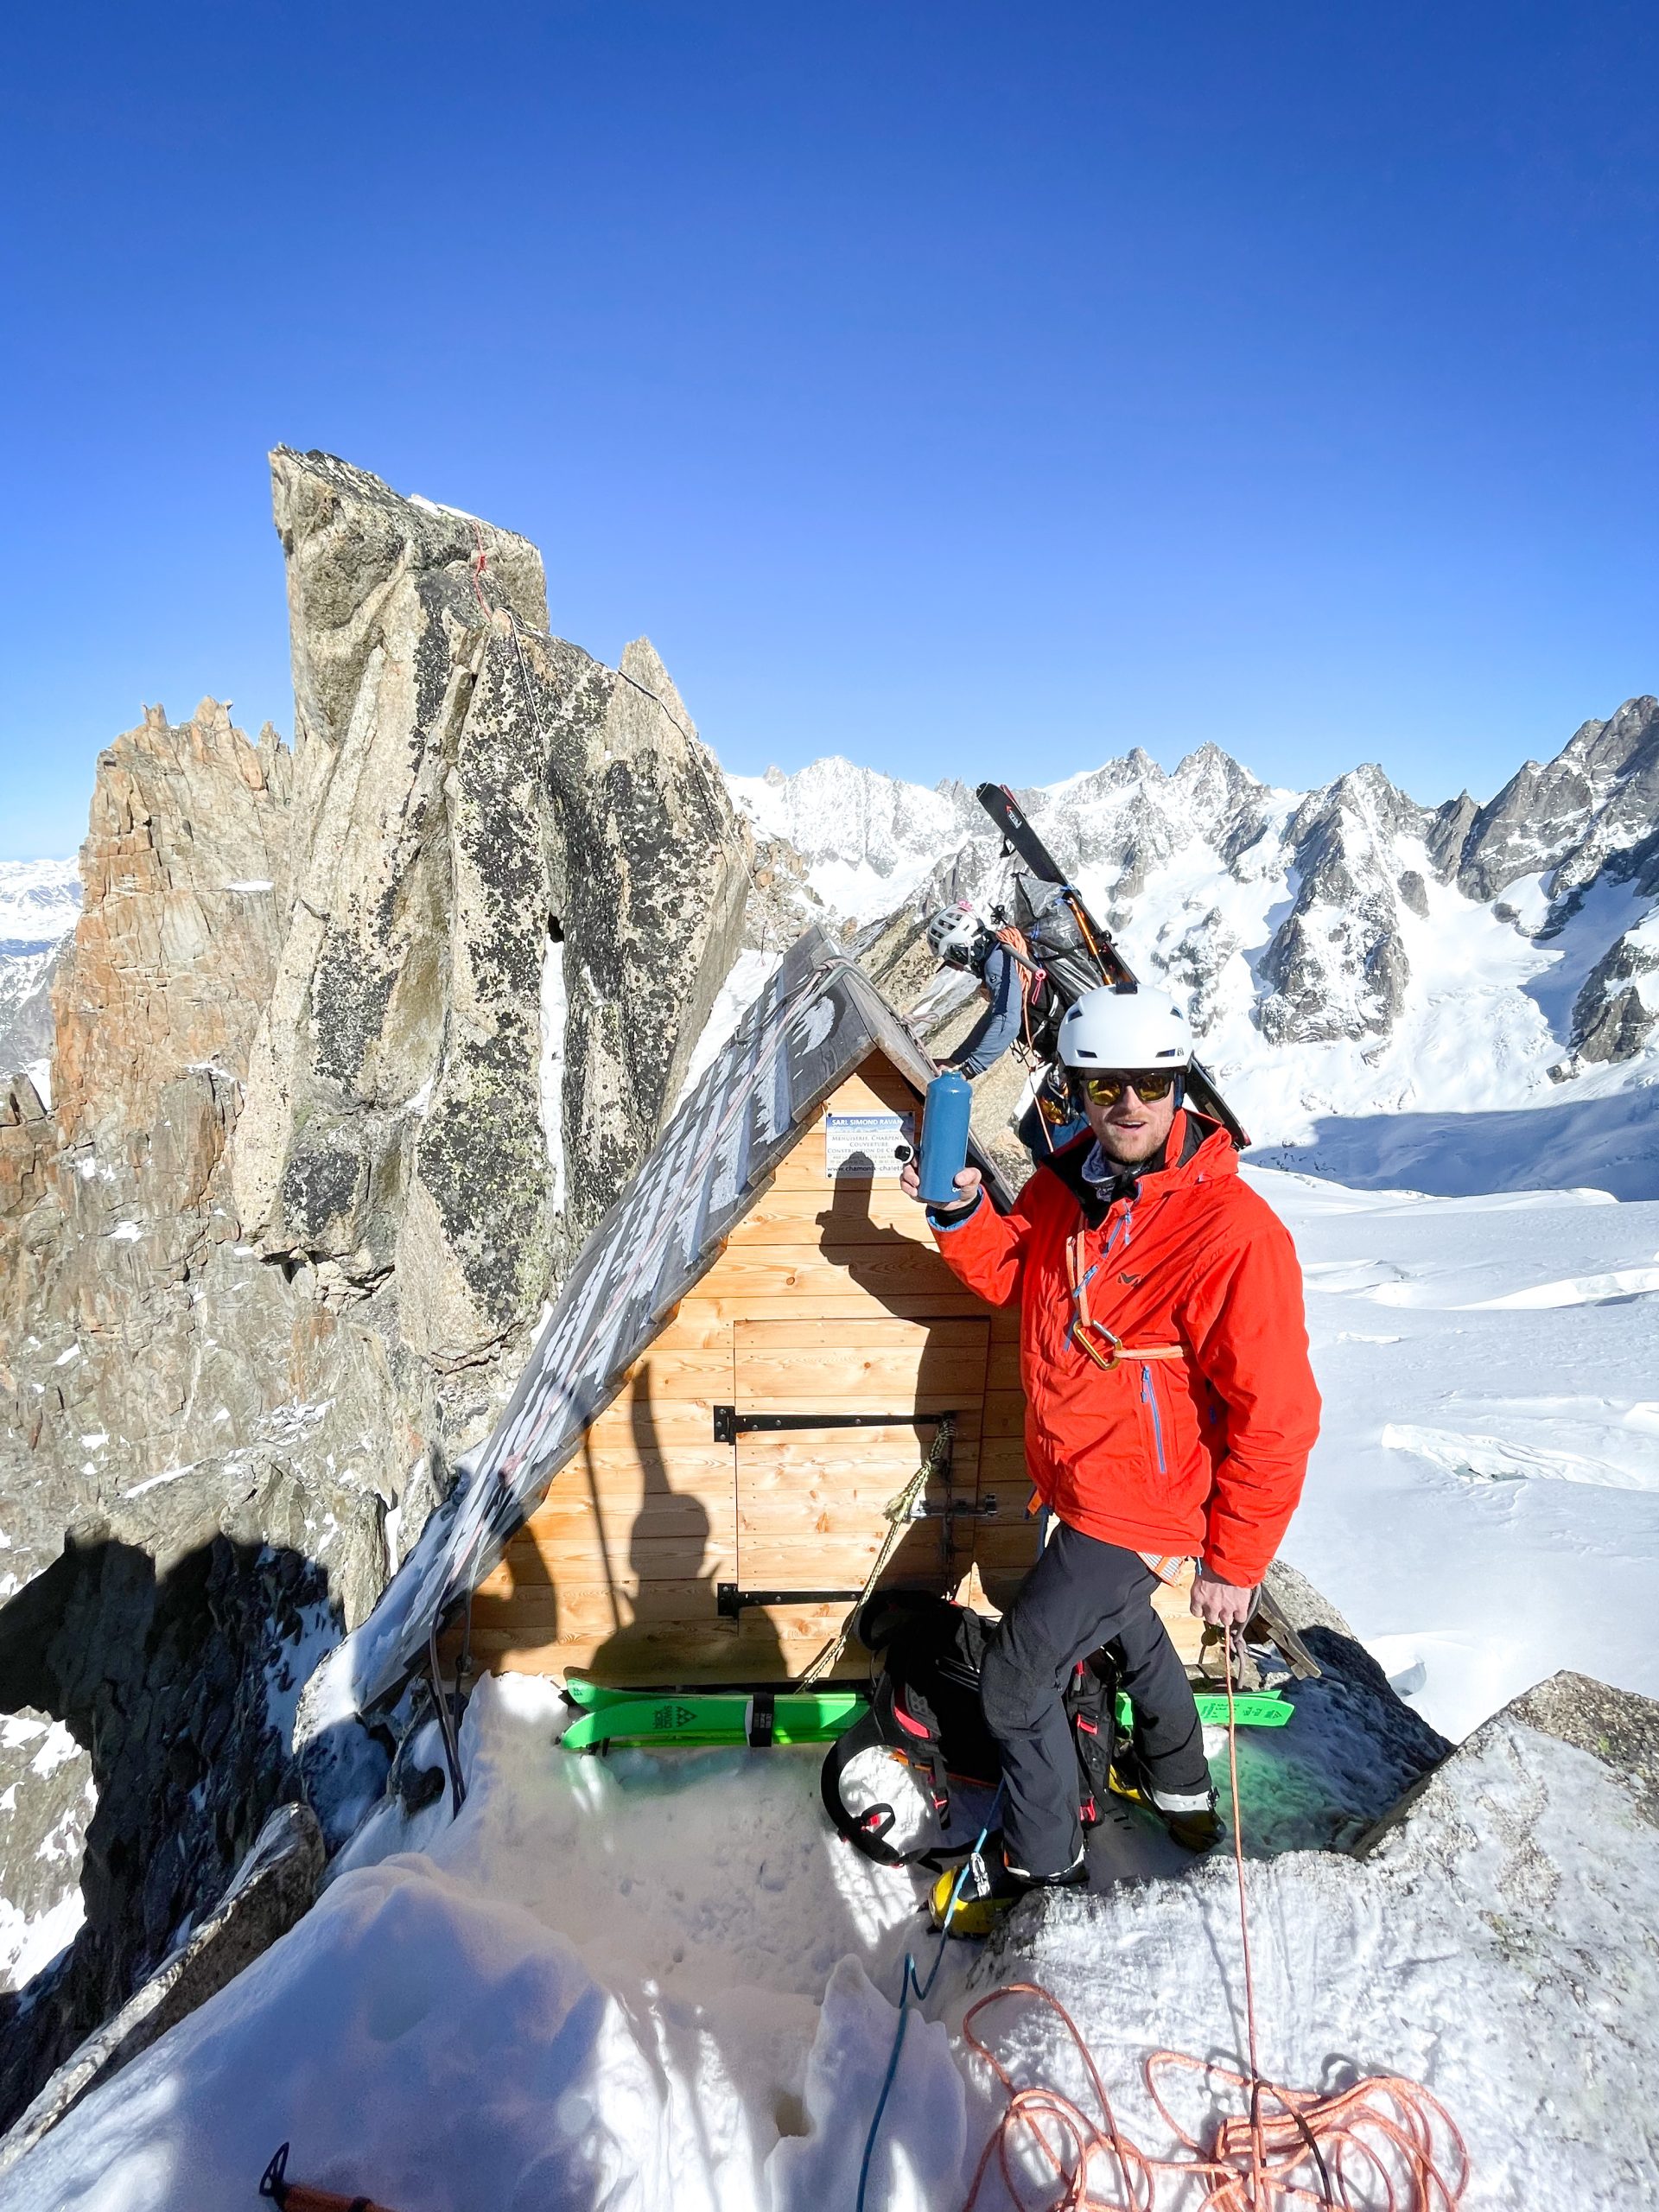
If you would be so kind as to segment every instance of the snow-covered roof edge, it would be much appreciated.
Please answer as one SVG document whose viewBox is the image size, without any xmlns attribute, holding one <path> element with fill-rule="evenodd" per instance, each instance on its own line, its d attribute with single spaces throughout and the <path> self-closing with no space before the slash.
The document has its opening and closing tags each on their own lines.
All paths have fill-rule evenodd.
<svg viewBox="0 0 1659 2212">
<path fill-rule="evenodd" d="M 353 1707 L 365 1712 L 394 1696 L 417 1666 L 436 1624 L 483 1578 L 690 1287 L 713 1264 L 728 1234 L 803 1131 L 823 1098 L 878 1048 L 920 1090 L 933 1077 L 934 1064 L 872 982 L 814 925 L 791 948 L 712 1065 L 680 1105 L 629 1185 L 583 1247 L 492 1436 L 462 1459 L 455 1488 L 432 1516 L 370 1616 L 334 1655 L 335 1682 L 348 1679 Z M 1001 1203 L 1008 1198 L 993 1162 L 975 1147 L 971 1154 Z"/>
</svg>

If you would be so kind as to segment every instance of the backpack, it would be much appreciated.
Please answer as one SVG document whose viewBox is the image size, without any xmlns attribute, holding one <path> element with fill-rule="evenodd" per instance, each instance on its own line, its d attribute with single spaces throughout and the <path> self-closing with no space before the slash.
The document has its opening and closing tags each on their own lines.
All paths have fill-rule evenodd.
<svg viewBox="0 0 1659 2212">
<path fill-rule="evenodd" d="M 1031 959 L 1037 963 L 1040 976 L 1029 998 L 1028 1022 L 1033 1050 L 1039 1058 L 1053 1060 L 1058 1046 L 1058 1022 L 1071 1005 L 1084 992 L 1100 987 L 1106 978 L 1087 944 L 1073 912 L 1059 888 L 1021 874 L 1015 878 L 1014 898 L 1015 918 Z"/>
<path fill-rule="evenodd" d="M 831 1744 L 821 1771 L 824 1809 L 839 1834 L 876 1864 L 939 1866 L 967 1854 L 972 1840 L 903 1850 L 887 1840 L 897 1818 L 894 1806 L 879 1802 L 855 1811 L 845 1804 L 841 1784 L 848 1766 L 863 1752 L 880 1746 L 900 1758 L 919 1777 L 942 1827 L 950 1827 L 952 1783 L 995 1789 L 1003 1771 L 999 1747 L 986 1725 L 979 1700 L 980 1669 L 989 1630 L 978 1615 L 944 1599 L 923 1592 L 897 1591 L 875 1593 L 858 1611 L 853 1633 L 881 1662 L 868 1714 Z M 1077 1663 L 1063 1698 L 1077 1758 L 1080 1817 L 1085 1829 L 1098 1824 L 1103 1815 L 1116 1734 L 1116 1669 L 1104 1649 Z"/>
</svg>

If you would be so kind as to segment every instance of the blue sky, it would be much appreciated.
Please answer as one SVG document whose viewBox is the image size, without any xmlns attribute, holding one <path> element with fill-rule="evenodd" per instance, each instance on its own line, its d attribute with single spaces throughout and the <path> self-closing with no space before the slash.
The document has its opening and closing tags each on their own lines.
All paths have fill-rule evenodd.
<svg viewBox="0 0 1659 2212">
<path fill-rule="evenodd" d="M 211 690 L 248 723 L 291 721 L 281 570 L 263 457 L 274 442 L 321 447 L 535 537 L 546 555 L 554 628 L 607 659 L 647 632 L 728 767 L 792 766 L 833 749 L 911 776 L 1049 780 L 1141 742 L 1165 762 L 1212 737 L 1265 776 L 1300 785 L 1374 757 L 1420 798 L 1493 790 L 1517 763 L 1659 680 L 1656 593 L 1659 22 L 1649 4 L 713 4 L 284 5 L 87 7 L 68 3 L 13 20 L 0 99 L 7 446 L 0 857 L 69 850 L 82 833 L 96 751 L 156 699 L 178 717 Z"/>
</svg>

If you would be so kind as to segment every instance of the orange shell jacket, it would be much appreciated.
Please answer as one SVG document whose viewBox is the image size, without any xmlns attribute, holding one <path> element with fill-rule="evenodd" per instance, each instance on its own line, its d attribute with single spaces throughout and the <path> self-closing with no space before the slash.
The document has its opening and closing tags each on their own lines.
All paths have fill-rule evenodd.
<svg viewBox="0 0 1659 2212">
<path fill-rule="evenodd" d="M 1260 1584 L 1297 1505 L 1321 1407 L 1309 1362 L 1300 1268 L 1290 1235 L 1266 1203 L 1241 1179 L 1230 1138 L 1199 1117 L 1178 1113 L 1166 1149 L 1174 1165 L 1144 1175 L 1133 1198 L 1117 1198 L 1090 1228 L 1077 1189 L 1093 1138 L 1084 1135 L 1033 1173 L 1006 1217 L 985 1198 L 958 1224 L 932 1224 L 942 1255 L 963 1284 L 995 1306 L 1020 1301 L 1027 1465 L 1040 1497 L 1060 1520 L 1086 1535 L 1135 1551 L 1199 1556 L 1215 1576 L 1243 1587 Z M 1089 1314 L 1131 1349 L 1178 1345 L 1181 1357 L 1098 1365 L 1071 1332 L 1076 1312 L 1067 1244 L 1082 1230 Z"/>
</svg>

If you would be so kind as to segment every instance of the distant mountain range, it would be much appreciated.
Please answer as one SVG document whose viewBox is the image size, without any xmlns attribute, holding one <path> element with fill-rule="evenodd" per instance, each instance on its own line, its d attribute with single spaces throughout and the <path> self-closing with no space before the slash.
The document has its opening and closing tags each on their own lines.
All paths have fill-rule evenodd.
<svg viewBox="0 0 1659 2212">
<path fill-rule="evenodd" d="M 82 893 L 76 861 L 0 861 L 0 1077 L 29 1068 L 43 1090 L 53 1037 L 49 982 L 58 953 L 75 925 Z"/>
<path fill-rule="evenodd" d="M 1305 1151 L 1331 1123 L 1382 1114 L 1442 1116 L 1592 1099 L 1659 1081 L 1659 702 L 1646 696 L 1580 728 L 1549 764 L 1526 763 L 1484 806 L 1465 794 L 1435 807 L 1418 805 L 1376 766 L 1360 766 L 1309 793 L 1268 787 L 1211 741 L 1166 773 L 1142 751 L 1020 797 L 1041 834 L 1144 979 L 1164 981 L 1189 1007 L 1210 1063 L 1258 1140 Z M 798 853 L 802 893 L 859 925 L 908 906 L 918 916 L 949 898 L 995 899 L 1001 868 L 996 834 L 968 789 L 948 782 L 931 791 L 834 758 L 787 775 L 728 779 L 734 799 L 761 836 Z"/>
<path fill-rule="evenodd" d="M 1364 1167 L 1342 1138 L 1382 1115 L 1408 1117 L 1388 1133 L 1395 1155 L 1420 1123 L 1440 1141 L 1443 1117 L 1570 1103 L 1585 1109 L 1571 1126 L 1596 1132 L 1584 1177 L 1619 1188 L 1619 1170 L 1604 1173 L 1606 1130 L 1629 1131 L 1630 1104 L 1659 1109 L 1659 700 L 1643 696 L 1581 727 L 1548 764 L 1525 763 L 1491 801 L 1420 805 L 1370 765 L 1306 793 L 1266 785 L 1212 741 L 1166 772 L 1142 750 L 1020 797 L 1041 833 L 1145 979 L 1163 981 L 1188 1005 L 1211 1065 L 1255 1135 L 1284 1161 L 1351 1176 Z M 951 782 L 930 789 L 833 757 L 790 774 L 727 778 L 734 800 L 772 850 L 800 907 L 855 929 L 964 896 L 993 902 L 1003 877 L 998 837 L 969 790 Z M 44 1087 L 52 965 L 79 908 L 75 861 L 0 862 L 0 1074 L 30 1066 Z M 1654 1088 L 1616 1113 L 1594 1103 Z"/>
</svg>

